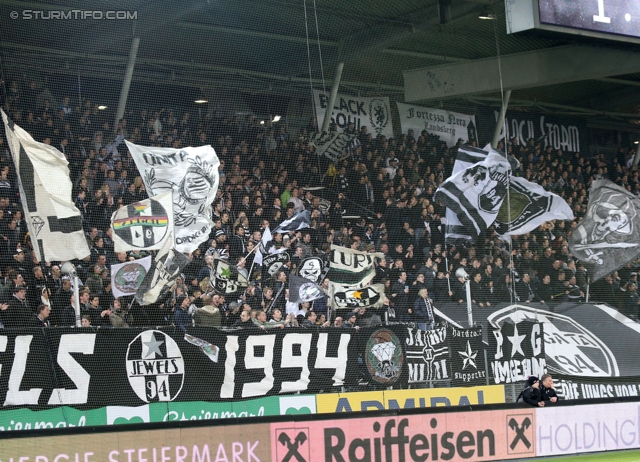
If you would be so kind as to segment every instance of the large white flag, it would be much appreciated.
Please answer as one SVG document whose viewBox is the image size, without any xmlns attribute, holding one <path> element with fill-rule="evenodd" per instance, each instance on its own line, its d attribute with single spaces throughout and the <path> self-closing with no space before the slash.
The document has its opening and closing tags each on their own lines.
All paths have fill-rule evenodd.
<svg viewBox="0 0 640 462">
<path fill-rule="evenodd" d="M 471 237 L 475 239 L 495 221 L 508 189 L 511 166 L 505 156 L 488 147 L 489 151 L 485 160 L 477 163 L 454 175 L 442 183 L 434 195 L 434 200 L 442 202 L 446 207 L 454 211 L 462 224 L 466 227 Z"/>
<path fill-rule="evenodd" d="M 196 249 L 200 243 L 206 241 L 211 230 L 211 205 L 216 196 L 219 180 L 219 160 L 214 150 L 210 145 L 198 147 L 189 147 L 181 149 L 167 148 L 145 147 L 126 142 L 130 152 L 139 170 L 149 195 L 155 196 L 168 191 L 173 191 L 174 226 L 175 232 L 175 249 L 180 252 L 188 253 Z"/>
<path fill-rule="evenodd" d="M 77 258 L 81 259 L 89 255 L 89 250 L 84 233 L 81 214 L 74 204 L 72 197 L 72 185 L 69 175 L 68 163 L 64 155 L 54 147 L 36 141 L 24 130 L 8 118 L 6 114 L 2 111 L 6 134 L 18 177 L 18 182 L 25 218 L 35 253 L 38 261 L 63 261 Z"/>
<path fill-rule="evenodd" d="M 115 252 L 123 252 L 133 250 L 159 250 L 163 245 L 165 241 L 173 232 L 174 219 L 173 212 L 172 192 L 169 191 L 161 195 L 122 207 L 114 212 L 111 219 L 111 225 L 113 229 L 113 239 L 115 247 Z"/>
<path fill-rule="evenodd" d="M 508 200 L 505 200 L 494 223 L 494 227 L 498 235 L 507 238 L 512 235 L 521 235 L 532 231 L 547 221 L 558 219 L 563 220 L 574 220 L 574 215 L 568 203 L 561 197 L 546 190 L 541 186 L 519 177 L 512 177 L 510 179 L 510 189 Z"/>
</svg>

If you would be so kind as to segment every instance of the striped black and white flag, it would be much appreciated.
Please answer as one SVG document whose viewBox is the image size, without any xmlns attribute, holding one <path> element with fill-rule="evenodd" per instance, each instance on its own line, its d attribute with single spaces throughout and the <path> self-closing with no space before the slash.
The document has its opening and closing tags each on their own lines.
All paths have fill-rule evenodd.
<svg viewBox="0 0 640 462">
<path fill-rule="evenodd" d="M 467 145 L 463 145 L 458 148 L 456 160 L 453 167 L 452 176 L 453 176 L 477 163 L 485 160 L 488 152 L 475 147 Z M 451 244 L 457 241 L 470 241 L 473 239 L 466 228 L 461 223 L 455 211 L 450 208 L 446 208 L 446 223 L 445 234 L 447 242 Z"/>
<path fill-rule="evenodd" d="M 502 155 L 489 147 L 489 152 L 484 160 L 466 168 L 443 182 L 434 195 L 434 200 L 441 202 L 456 214 L 470 236 L 475 239 L 495 221 L 508 189 L 511 166 L 508 160 Z"/>
</svg>

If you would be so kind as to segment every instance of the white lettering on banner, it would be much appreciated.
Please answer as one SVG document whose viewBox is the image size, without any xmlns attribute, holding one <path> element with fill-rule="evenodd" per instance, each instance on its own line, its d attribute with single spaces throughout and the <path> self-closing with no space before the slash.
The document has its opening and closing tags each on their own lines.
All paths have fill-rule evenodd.
<svg viewBox="0 0 640 462">
<path fill-rule="evenodd" d="M 301 368 L 299 379 L 295 381 L 282 382 L 279 392 L 304 391 L 308 389 L 310 374 L 308 360 L 312 344 L 312 334 L 289 333 L 283 336 L 281 344 L 277 349 L 275 343 L 278 337 L 273 335 L 248 336 L 245 341 L 245 352 L 244 363 L 246 369 L 263 369 L 265 377 L 259 382 L 243 383 L 242 397 L 262 396 L 267 394 L 274 386 L 273 364 L 274 360 L 274 350 L 282 351 L 281 368 Z M 336 371 L 332 379 L 334 387 L 343 385 L 346 374 L 350 334 L 341 334 L 337 353 L 338 357 L 327 357 L 328 334 L 322 333 L 318 336 L 315 369 L 332 369 Z M 220 398 L 233 398 L 235 390 L 235 369 L 237 361 L 236 354 L 239 349 L 238 336 L 227 336 L 226 349 L 225 373 L 220 393 Z M 293 356 L 293 345 L 300 345 L 301 356 Z M 264 347 L 264 356 L 255 356 L 256 347 Z"/>
<path fill-rule="evenodd" d="M 283 339 L 281 351 L 281 368 L 301 368 L 300 378 L 296 381 L 284 381 L 281 385 L 281 393 L 294 392 L 307 390 L 310 382 L 309 378 L 310 372 L 308 362 L 309 353 L 311 348 L 312 334 L 289 334 Z M 294 355 L 293 345 L 300 345 L 300 356 Z"/>
<path fill-rule="evenodd" d="M 614 384 L 604 383 L 580 383 L 580 379 L 574 380 L 560 379 L 555 381 L 558 394 L 564 399 L 583 399 L 602 398 L 609 397 L 613 398 L 630 396 L 635 397 L 640 396 L 640 384 L 632 383 L 623 384 L 612 383 Z"/>
<path fill-rule="evenodd" d="M 580 152 L 580 135 L 579 130 L 576 126 L 572 125 L 567 126 L 546 122 L 544 115 L 540 115 L 539 124 L 539 132 L 536 132 L 534 122 L 530 120 L 521 120 L 505 118 L 505 125 L 500 135 L 503 139 L 506 133 L 507 140 L 516 137 L 520 145 L 525 146 L 530 138 L 537 139 L 544 136 L 542 142 L 543 150 L 550 146 L 554 149 L 560 149 L 571 152 Z M 499 116 L 498 112 L 494 110 L 494 115 L 497 121 Z"/>
<path fill-rule="evenodd" d="M 545 358 L 525 358 L 521 360 L 495 361 L 491 364 L 495 384 L 505 383 L 522 382 L 532 375 L 538 377 L 546 373 L 546 362 Z"/>
<path fill-rule="evenodd" d="M 48 405 L 61 405 L 86 404 L 88 395 L 90 378 L 89 374 L 69 353 L 81 353 L 85 355 L 93 354 L 96 334 L 68 334 L 61 335 L 57 358 L 57 363 L 75 386 L 75 389 L 58 388 L 53 390 L 48 401 Z M 27 390 L 21 390 L 22 383 L 27 364 L 28 357 L 33 335 L 15 337 L 14 346 L 14 357 L 9 376 L 7 392 L 3 406 L 26 405 L 37 405 L 43 388 L 34 388 Z M 6 352 L 8 341 L 7 336 L 0 336 L 0 352 Z"/>
<path fill-rule="evenodd" d="M 354 123 L 354 130 L 360 131 L 361 127 L 366 126 L 374 138 L 379 135 L 383 135 L 388 138 L 393 137 L 393 128 L 391 118 L 390 105 L 388 97 L 360 97 L 338 94 L 333 108 L 331 108 L 331 120 L 335 125 L 338 132 L 344 131 L 350 123 Z M 328 108 L 329 99 L 329 95 L 318 90 L 315 90 L 314 95 L 316 114 L 319 125 L 321 126 Z"/>
<path fill-rule="evenodd" d="M 42 389 L 40 388 L 35 388 L 27 390 L 20 390 L 21 384 L 26 368 L 27 358 L 30 350 L 30 346 L 33 336 L 30 335 L 26 336 L 18 336 L 15 338 L 14 353 L 14 359 L 9 378 L 8 388 L 4 404 L 4 406 L 21 405 L 37 405 Z"/>
<path fill-rule="evenodd" d="M 89 390 L 90 374 L 72 357 L 70 353 L 81 353 L 84 355 L 93 355 L 96 336 L 95 332 L 94 334 L 67 334 L 61 336 L 57 356 L 57 361 L 59 365 L 76 387 L 76 389 L 66 389 L 62 388 L 54 389 L 49 400 L 48 405 L 54 405 L 83 404 L 87 402 Z"/>
<path fill-rule="evenodd" d="M 544 456 L 640 448 L 640 406 L 636 403 L 609 403 L 603 404 L 556 408 L 551 407 L 536 410 L 537 436 L 537 456 Z"/>
<path fill-rule="evenodd" d="M 260 460 L 255 453 L 260 440 L 246 441 L 246 452 L 244 442 L 225 443 L 220 443 L 216 446 L 207 444 L 188 446 L 178 446 L 174 447 L 168 446 L 132 449 L 112 450 L 109 454 L 109 462 L 117 462 L 121 460 L 144 462 L 158 461 L 197 462 L 231 461 L 236 462 L 259 462 Z M 65 456 L 66 460 L 79 462 L 81 454 L 75 453 L 76 459 Z M 84 453 L 84 462 L 90 462 L 87 456 L 95 453 Z"/>
</svg>

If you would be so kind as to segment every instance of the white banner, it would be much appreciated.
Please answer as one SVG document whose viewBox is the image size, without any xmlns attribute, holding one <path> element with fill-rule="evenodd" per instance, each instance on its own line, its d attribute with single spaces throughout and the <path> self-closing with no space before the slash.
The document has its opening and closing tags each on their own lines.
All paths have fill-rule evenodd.
<svg viewBox="0 0 640 462">
<path fill-rule="evenodd" d="M 38 261 L 64 261 L 76 258 L 81 259 L 89 255 L 89 250 L 84 233 L 81 212 L 75 207 L 72 197 L 72 185 L 69 175 L 68 163 L 64 155 L 54 147 L 35 141 L 25 130 L 14 124 L 3 111 L 2 113 L 7 139 L 12 155 L 18 177 L 20 193 L 25 219 L 32 243 Z M 8 249 L 13 252 L 17 249 Z"/>
<path fill-rule="evenodd" d="M 115 298 L 126 296 L 134 295 L 142 283 L 151 266 L 152 257 L 150 256 L 144 258 L 119 264 L 115 264 L 111 266 L 111 281 L 112 293 Z"/>
<path fill-rule="evenodd" d="M 210 145 L 198 147 L 188 147 L 181 149 L 146 147 L 126 142 L 130 152 L 139 170 L 149 195 L 155 196 L 168 191 L 173 191 L 174 226 L 175 232 L 175 249 L 180 252 L 188 253 L 196 249 L 200 243 L 206 241 L 211 230 L 211 205 L 216 196 L 219 180 L 219 160 L 214 150 Z"/>
<path fill-rule="evenodd" d="M 388 97 L 360 97 L 338 94 L 335 103 L 332 113 L 331 118 L 336 125 L 337 131 L 341 132 L 347 128 L 348 123 L 353 122 L 355 130 L 360 131 L 361 126 L 367 126 L 369 132 L 374 138 L 380 135 L 384 135 L 388 138 L 393 137 L 393 129 L 390 110 L 390 103 Z M 321 128 L 329 101 L 330 95 L 319 90 L 315 90 L 314 94 L 316 113 L 319 128 Z"/>
<path fill-rule="evenodd" d="M 538 457 L 545 456 L 631 449 L 640 448 L 640 405 L 637 401 L 626 403 L 612 403 L 564 407 L 547 406 L 536 409 L 536 453 Z"/>
<path fill-rule="evenodd" d="M 161 195 L 122 207 L 113 213 L 111 223 L 113 230 L 113 239 L 115 247 L 115 252 L 123 252 L 131 250 L 160 250 L 167 238 L 172 235 L 174 221 L 172 199 L 172 192 L 169 191 Z"/>
<path fill-rule="evenodd" d="M 409 129 L 413 129 L 415 138 L 419 137 L 422 131 L 426 129 L 429 134 L 439 136 L 440 140 L 446 142 L 448 147 L 452 147 L 461 139 L 465 143 L 477 141 L 477 137 L 475 116 L 438 109 L 423 107 L 410 104 L 401 103 L 397 103 L 401 125 L 402 134 L 407 134 Z"/>
</svg>

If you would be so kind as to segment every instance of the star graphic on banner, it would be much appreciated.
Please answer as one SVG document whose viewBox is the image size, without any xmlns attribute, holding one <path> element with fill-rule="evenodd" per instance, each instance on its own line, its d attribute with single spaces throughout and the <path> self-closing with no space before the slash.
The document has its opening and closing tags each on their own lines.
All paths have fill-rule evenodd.
<svg viewBox="0 0 640 462">
<path fill-rule="evenodd" d="M 231 273 L 230 268 L 224 268 L 226 269 L 221 269 L 220 273 L 222 278 L 229 279 L 231 278 Z"/>
<path fill-rule="evenodd" d="M 156 340 L 155 336 L 152 332 L 151 336 L 151 340 L 148 342 L 143 342 L 143 345 L 147 347 L 147 353 L 143 359 L 149 358 L 154 352 L 156 354 L 162 358 L 162 354 L 160 350 L 160 346 L 165 342 Z"/>
<path fill-rule="evenodd" d="M 466 350 L 462 352 L 458 352 L 463 359 L 463 370 L 469 365 L 476 369 L 477 367 L 475 361 L 477 355 L 477 351 L 472 351 L 469 340 L 467 342 Z"/>
<path fill-rule="evenodd" d="M 524 339 L 525 339 L 526 335 L 519 335 L 518 328 L 517 330 L 517 323 L 514 328 L 513 336 L 506 336 L 512 344 L 511 357 L 513 358 L 516 352 L 518 352 L 523 356 L 525 356 L 521 344 Z"/>
<path fill-rule="evenodd" d="M 354 291 L 352 295 L 354 298 L 361 299 L 362 297 L 362 291 Z"/>
</svg>

